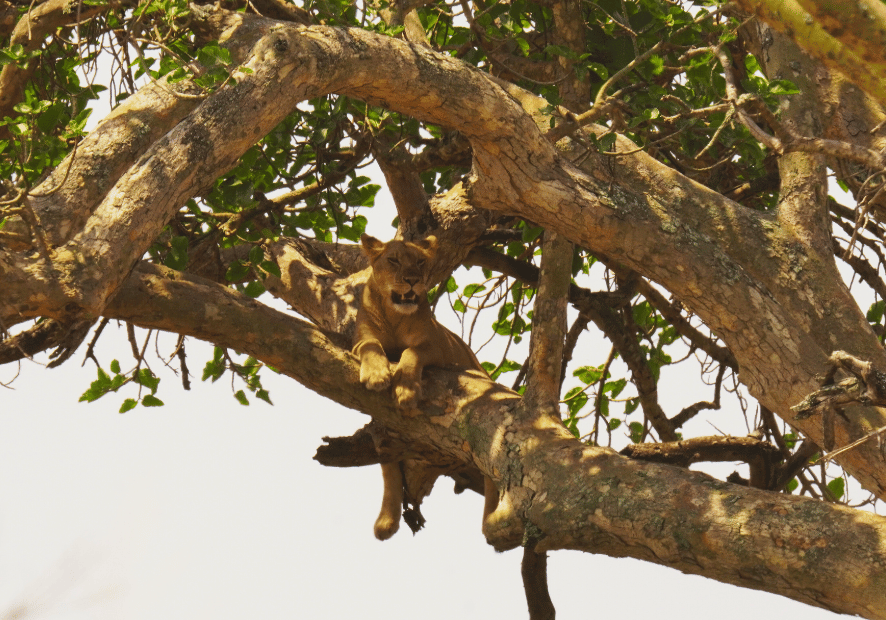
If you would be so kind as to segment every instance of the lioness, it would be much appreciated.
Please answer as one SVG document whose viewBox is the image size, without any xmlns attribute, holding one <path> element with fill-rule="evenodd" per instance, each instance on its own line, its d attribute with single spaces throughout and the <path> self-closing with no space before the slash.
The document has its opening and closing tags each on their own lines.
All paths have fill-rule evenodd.
<svg viewBox="0 0 886 620">
<path fill-rule="evenodd" d="M 427 299 L 429 268 L 437 247 L 437 239 L 433 235 L 416 242 L 396 240 L 385 243 L 365 234 L 361 238 L 361 245 L 370 261 L 372 272 L 364 289 L 361 307 L 358 312 L 352 352 L 360 359 L 360 380 L 367 388 L 378 391 L 386 389 L 393 383 L 396 401 L 399 407 L 408 412 L 414 410 L 421 395 L 421 378 L 423 367 L 430 365 L 462 370 L 484 370 L 471 350 L 460 338 L 436 321 Z M 374 527 L 375 536 L 382 541 L 388 539 L 398 530 L 403 500 L 403 480 L 400 463 L 381 464 L 384 481 L 384 495 L 381 510 Z M 498 491 L 488 479 L 485 485 L 486 504 L 484 519 L 495 506 Z M 390 362 L 398 361 L 392 374 Z"/>
</svg>

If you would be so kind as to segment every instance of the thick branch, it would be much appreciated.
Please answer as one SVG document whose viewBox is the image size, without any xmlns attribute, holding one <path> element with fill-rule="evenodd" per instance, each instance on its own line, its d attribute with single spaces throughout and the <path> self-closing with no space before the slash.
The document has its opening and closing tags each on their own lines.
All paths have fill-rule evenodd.
<svg viewBox="0 0 886 620">
<path fill-rule="evenodd" d="M 886 518 L 808 499 L 770 493 L 713 480 L 705 475 L 657 464 L 635 462 L 606 449 L 582 446 L 557 421 L 546 418 L 522 425 L 514 415 L 521 398 L 478 374 L 437 371 L 426 373 L 424 414 L 411 418 L 398 414 L 388 394 L 369 392 L 359 382 L 357 361 L 347 352 L 345 339 L 330 338 L 309 325 L 215 284 L 156 266 L 142 265 L 132 274 L 108 308 L 108 315 L 145 326 L 177 331 L 248 353 L 278 368 L 311 389 L 350 408 L 369 413 L 408 441 L 431 444 L 441 453 L 477 466 L 506 490 L 504 503 L 513 519 L 499 520 L 491 533 L 497 544 L 512 545 L 522 540 L 524 527 L 542 533 L 536 552 L 564 548 L 640 558 L 742 586 L 774 592 L 814 605 L 871 618 L 886 618 Z M 847 602 L 846 590 L 852 588 L 853 598 Z"/>
<path fill-rule="evenodd" d="M 869 4 L 852 6 L 852 2 L 842 1 L 816 4 L 813 0 L 738 0 L 737 4 L 745 10 L 755 14 L 778 31 L 785 33 L 797 42 L 809 54 L 816 57 L 827 66 L 842 73 L 866 91 L 882 105 L 886 105 L 886 61 L 883 57 L 884 44 L 882 6 L 865 18 L 859 18 L 859 12 L 872 10 Z M 826 6 L 838 15 L 845 17 L 839 27 L 832 30 L 834 23 L 821 8 Z M 865 38 L 863 34 L 872 30 L 878 34 L 873 39 Z M 819 17 L 820 21 L 803 9 L 812 9 Z"/>
</svg>

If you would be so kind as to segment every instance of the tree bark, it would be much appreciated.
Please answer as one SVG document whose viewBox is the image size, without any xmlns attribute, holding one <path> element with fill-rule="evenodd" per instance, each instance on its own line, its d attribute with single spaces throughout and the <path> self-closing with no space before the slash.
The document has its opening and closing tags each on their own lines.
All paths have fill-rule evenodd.
<svg viewBox="0 0 886 620">
<path fill-rule="evenodd" d="M 197 337 L 252 355 L 343 406 L 367 413 L 408 441 L 436 446 L 443 457 L 474 465 L 497 482 L 504 493 L 492 539 L 499 549 L 514 548 L 529 534 L 537 540 L 536 552 L 571 549 L 646 560 L 744 587 L 769 591 L 810 604 L 870 618 L 886 617 L 886 518 L 832 504 L 735 485 L 671 466 L 633 461 L 609 449 L 583 446 L 550 415 L 521 422 L 516 412 L 522 401 L 517 394 L 478 375 L 433 370 L 426 374 L 424 414 L 411 418 L 400 415 L 388 394 L 367 391 L 359 382 L 359 366 L 342 337 L 327 335 L 306 323 L 237 294 L 220 285 L 158 266 L 143 264 L 136 269 L 106 310 L 106 316 Z"/>
<path fill-rule="evenodd" d="M 553 146 L 544 133 L 550 125 L 543 101 L 515 87 L 501 84 L 450 56 L 362 30 L 290 25 L 211 8 L 195 9 L 194 20 L 221 41 L 248 30 L 247 72 L 194 107 L 163 99 L 171 118 L 145 143 L 113 151 L 106 184 L 78 190 L 90 178 L 83 167 L 71 178 L 59 167 L 54 176 L 63 187 L 31 199 L 39 221 L 59 221 L 41 245 L 29 250 L 0 247 L 0 330 L 38 315 L 64 322 L 105 316 L 200 338 L 253 355 L 344 406 L 369 414 L 407 440 L 432 445 L 441 457 L 476 467 L 498 484 L 503 496 L 489 538 L 501 550 L 534 539 L 537 553 L 564 548 L 639 558 L 867 618 L 886 618 L 886 519 L 820 502 L 733 485 L 665 465 L 635 462 L 609 450 L 581 445 L 551 414 L 518 415 L 520 396 L 477 375 L 429 372 L 424 415 L 408 418 L 397 413 L 388 395 L 364 390 L 345 335 L 360 276 L 309 266 L 283 244 L 268 249 L 288 266 L 278 284 L 329 333 L 202 278 L 139 262 L 149 245 L 183 203 L 232 166 L 239 156 L 304 100 L 334 92 L 460 131 L 472 143 L 473 172 L 430 205 L 441 228 L 441 273 L 464 260 L 494 214 L 519 215 L 576 244 L 659 283 L 714 330 L 735 356 L 742 381 L 760 402 L 820 444 L 826 435 L 818 417 L 797 418 L 791 408 L 816 388 L 832 351 L 839 349 L 886 369 L 886 354 L 840 277 L 822 227 L 823 199 L 817 191 L 823 164 L 817 157 L 784 158 L 781 169 L 797 175 L 777 215 L 750 210 L 686 178 L 619 138 L 616 155 L 586 152 L 568 136 Z M 886 498 L 886 470 L 873 441 L 840 455 L 840 465 L 880 498 Z M 886 424 L 882 410 L 858 406 L 836 419 L 835 441 L 843 446 Z M 140 121 L 139 107 L 132 102 L 111 117 L 121 128 Z M 84 144 L 80 155 L 95 156 L 112 133 L 97 132 L 96 142 Z M 335 303 L 336 314 L 322 319 L 324 306 Z M 308 281 L 317 288 L 298 291 Z"/>
</svg>

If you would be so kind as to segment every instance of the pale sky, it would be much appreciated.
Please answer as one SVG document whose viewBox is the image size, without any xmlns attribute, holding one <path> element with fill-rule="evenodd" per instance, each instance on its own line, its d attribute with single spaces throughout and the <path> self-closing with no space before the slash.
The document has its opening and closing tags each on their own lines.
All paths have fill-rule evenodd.
<svg viewBox="0 0 886 620">
<path fill-rule="evenodd" d="M 198 380 L 212 348 L 189 339 L 188 364 L 192 374 L 192 391 L 184 392 L 178 379 L 154 359 L 150 366 L 162 379 L 158 395 L 167 405 L 116 413 L 129 392 L 109 395 L 92 404 L 77 402 L 96 375 L 92 361 L 81 368 L 84 346 L 60 369 L 47 369 L 34 362 L 24 362 L 11 390 L 0 388 L 0 619 L 23 604 L 34 619 L 217 620 L 312 618 L 322 619 L 449 620 L 453 618 L 516 619 L 527 617 L 520 573 L 521 550 L 498 554 L 486 545 L 480 530 L 482 497 L 470 492 L 455 496 L 450 479 L 441 479 L 422 508 L 428 524 L 414 537 L 405 526 L 388 542 L 377 541 L 371 531 L 383 491 L 379 467 L 331 469 L 311 460 L 323 436 L 348 436 L 369 419 L 322 398 L 285 377 L 263 370 L 262 380 L 276 406 L 256 400 L 247 408 L 235 402 L 228 374 L 214 385 Z M 796 613 L 806 620 L 822 620 L 836 615 L 770 594 L 747 590 L 635 560 L 561 551 L 549 555 L 549 584 L 559 619 L 613 617 L 629 608 L 632 618 L 652 614 L 659 619 L 708 620 L 715 609 L 718 620 L 781 620 Z M 97 351 L 104 368 L 116 357 L 127 370 L 132 358 L 124 332 L 109 325 Z M 662 405 L 670 412 L 709 395 L 687 393 L 684 380 L 662 381 Z M 371 217 L 370 232 L 385 240 L 392 235 L 390 198 L 385 198 Z M 582 347 L 598 347 L 594 360 L 608 352 L 608 345 L 582 340 Z M 0 368 L 0 381 L 8 382 L 17 371 L 12 364 Z M 166 335 L 159 348 L 168 357 L 174 339 Z"/>
<path fill-rule="evenodd" d="M 262 372 L 276 406 L 258 402 L 244 408 L 230 396 L 230 383 L 202 384 L 197 376 L 191 392 L 184 392 L 169 372 L 158 368 L 165 407 L 116 413 L 125 395 L 112 394 L 93 404 L 76 402 L 95 375 L 91 363 L 80 370 L 80 352 L 69 366 L 47 371 L 28 361 L 12 390 L 0 390 L 0 616 L 25 603 L 36 619 L 113 618 L 140 620 L 331 618 L 428 619 L 526 617 L 519 567 L 520 550 L 498 554 L 485 544 L 480 531 L 482 497 L 469 492 L 456 496 L 448 479 L 442 479 L 424 505 L 427 527 L 413 537 L 405 526 L 390 542 L 375 541 L 371 528 L 382 496 L 379 468 L 329 469 L 311 459 L 323 435 L 346 435 L 369 420 L 328 401 L 285 378 Z M 610 617 L 629 608 L 632 616 L 707 620 L 714 609 L 719 620 L 781 619 L 795 613 L 811 620 L 835 615 L 769 594 L 746 590 L 637 561 L 571 552 L 553 552 L 549 561 L 549 583 L 559 618 Z M 191 370 L 197 375 L 211 350 L 189 347 Z M 0 369 L 4 381 L 10 378 L 9 366 Z M 118 355 L 125 360 L 128 344 Z"/>
<path fill-rule="evenodd" d="M 0 618 L 165 620 L 320 619 L 449 620 L 453 618 L 518 619 L 527 617 L 520 573 L 521 550 L 498 554 L 485 544 L 480 528 L 483 498 L 470 492 L 454 496 L 450 479 L 441 479 L 421 509 L 428 524 L 414 537 L 404 525 L 394 538 L 383 543 L 373 538 L 372 527 L 382 497 L 380 468 L 329 469 L 311 459 L 323 436 L 350 435 L 369 419 L 325 400 L 287 378 L 263 370 L 262 379 L 276 406 L 255 400 L 246 408 L 233 399 L 229 375 L 213 385 L 198 381 L 212 348 L 190 339 L 187 350 L 193 390 L 185 392 L 177 378 L 154 359 L 150 367 L 162 378 L 159 396 L 167 405 L 117 414 L 121 402 L 133 393 L 111 394 L 92 404 L 77 402 L 96 375 L 92 361 L 82 367 L 84 345 L 63 368 L 44 369 L 45 356 L 22 363 L 20 376 L 6 389 L 0 386 Z M 832 619 L 836 615 L 766 593 L 746 590 L 639 561 L 561 551 L 549 555 L 549 585 L 559 619 L 606 618 L 624 614 L 683 620 L 708 620 L 715 611 L 718 620 L 774 620 L 801 614 L 804 620 Z M 124 333 L 108 327 L 97 352 L 105 370 L 115 357 L 128 370 L 132 359 Z M 661 385 L 662 405 L 670 412 L 711 394 L 688 394 L 682 379 Z M 371 233 L 384 240 L 392 236 L 390 199 L 388 194 L 368 216 Z M 0 383 L 14 379 L 17 367 L 0 366 Z M 168 356 L 173 339 L 161 339 L 161 352 Z M 97 109 L 92 124 L 103 117 Z"/>
</svg>

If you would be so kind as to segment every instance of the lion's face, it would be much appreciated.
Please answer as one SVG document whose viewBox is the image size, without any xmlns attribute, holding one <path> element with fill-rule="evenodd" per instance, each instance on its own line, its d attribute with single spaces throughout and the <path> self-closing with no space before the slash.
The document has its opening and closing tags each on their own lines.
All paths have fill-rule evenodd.
<svg viewBox="0 0 886 620">
<path fill-rule="evenodd" d="M 373 271 L 370 283 L 377 290 L 396 312 L 407 314 L 415 313 L 421 303 L 425 303 L 429 285 L 429 269 L 436 247 L 436 238 L 431 236 L 424 240 L 416 242 L 407 242 L 395 239 L 386 244 L 368 235 L 362 235 L 361 241 L 364 251 L 369 258 Z"/>
</svg>

